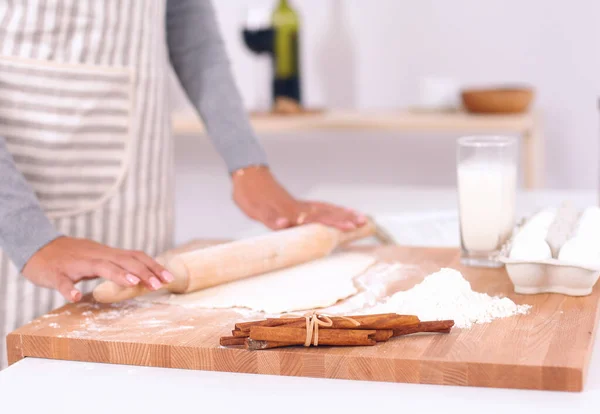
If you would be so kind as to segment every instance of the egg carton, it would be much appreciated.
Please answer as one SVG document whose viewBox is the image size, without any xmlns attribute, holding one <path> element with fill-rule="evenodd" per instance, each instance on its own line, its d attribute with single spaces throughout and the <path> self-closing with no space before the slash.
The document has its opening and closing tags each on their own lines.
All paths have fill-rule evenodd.
<svg viewBox="0 0 600 414">
<path fill-rule="evenodd" d="M 526 225 L 531 217 L 520 222 L 513 236 L 503 247 L 498 259 L 504 264 L 510 279 L 514 286 L 514 291 L 519 294 L 557 293 L 572 296 L 585 296 L 591 294 L 594 286 L 600 277 L 600 264 L 585 264 L 553 258 L 534 260 L 525 260 L 510 258 L 509 256 L 515 237 L 519 235 L 519 231 Z"/>
</svg>

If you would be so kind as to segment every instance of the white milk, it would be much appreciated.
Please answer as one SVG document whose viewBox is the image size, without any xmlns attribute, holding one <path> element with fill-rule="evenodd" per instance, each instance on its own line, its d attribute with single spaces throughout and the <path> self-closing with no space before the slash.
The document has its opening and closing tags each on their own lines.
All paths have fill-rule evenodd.
<svg viewBox="0 0 600 414">
<path fill-rule="evenodd" d="M 464 248 L 471 252 L 491 252 L 496 250 L 510 237 L 515 223 L 516 185 L 517 175 L 516 166 L 512 164 L 486 161 L 464 161 L 458 167 L 458 188 L 461 235 Z"/>
</svg>

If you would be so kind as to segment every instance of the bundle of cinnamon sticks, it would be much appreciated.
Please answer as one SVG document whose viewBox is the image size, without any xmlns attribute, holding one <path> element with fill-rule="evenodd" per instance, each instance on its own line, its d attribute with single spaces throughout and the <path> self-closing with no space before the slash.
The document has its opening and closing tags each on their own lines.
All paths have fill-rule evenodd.
<svg viewBox="0 0 600 414">
<path fill-rule="evenodd" d="M 236 323 L 231 336 L 221 337 L 220 342 L 221 346 L 242 346 L 250 350 L 261 350 L 273 348 L 303 345 L 308 346 L 371 346 L 379 342 L 384 342 L 393 337 L 426 332 L 449 333 L 454 324 L 453 320 L 423 322 L 416 316 L 410 315 L 386 314 L 330 317 L 313 313 L 302 317 L 267 318 L 259 321 Z"/>
</svg>

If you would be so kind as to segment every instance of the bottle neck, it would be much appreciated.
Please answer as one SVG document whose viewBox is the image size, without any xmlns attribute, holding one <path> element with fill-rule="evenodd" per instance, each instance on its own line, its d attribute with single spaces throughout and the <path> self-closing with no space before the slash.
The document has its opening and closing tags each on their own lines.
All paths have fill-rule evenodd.
<svg viewBox="0 0 600 414">
<path fill-rule="evenodd" d="M 280 0 L 278 5 L 277 8 L 280 9 L 290 9 L 290 4 L 289 6 L 288 0 Z"/>
</svg>

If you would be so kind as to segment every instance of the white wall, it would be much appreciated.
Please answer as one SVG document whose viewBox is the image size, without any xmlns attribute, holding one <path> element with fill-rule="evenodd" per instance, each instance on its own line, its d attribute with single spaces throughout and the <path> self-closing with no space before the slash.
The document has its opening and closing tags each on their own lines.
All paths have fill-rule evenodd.
<svg viewBox="0 0 600 414">
<path fill-rule="evenodd" d="M 546 183 L 549 188 L 598 188 L 598 149 L 599 136 L 597 98 L 600 94 L 600 2 L 593 0 L 566 1 L 558 0 L 306 0 L 291 0 L 303 18 L 302 46 L 305 101 L 311 106 L 368 108 L 392 108 L 406 106 L 414 102 L 416 81 L 423 75 L 448 75 L 465 84 L 484 84 L 490 82 L 528 82 L 539 91 L 535 106 L 542 111 L 546 126 L 547 154 Z M 318 176 L 311 174 L 317 180 L 365 179 L 379 181 L 405 181 L 409 184 L 453 184 L 453 144 L 447 137 L 418 137 L 381 134 L 372 137 L 368 132 L 332 137 L 324 134 L 291 139 L 298 156 L 306 155 L 305 163 L 313 157 L 331 160 L 336 153 L 338 159 Z M 268 62 L 251 55 L 242 44 L 239 30 L 248 6 L 272 5 L 272 0 L 213 0 L 232 61 L 234 72 L 247 106 L 253 109 L 264 107 L 268 101 Z M 266 137 L 265 144 L 274 164 L 281 166 L 282 174 L 293 176 L 303 168 L 291 172 L 288 159 L 277 161 L 291 152 L 279 143 Z M 422 166 L 430 157 L 424 143 L 437 143 L 435 172 Z M 360 173 L 351 168 L 360 162 Z M 317 155 L 324 150 L 328 155 Z M 212 150 L 195 148 L 204 152 Z"/>
</svg>

